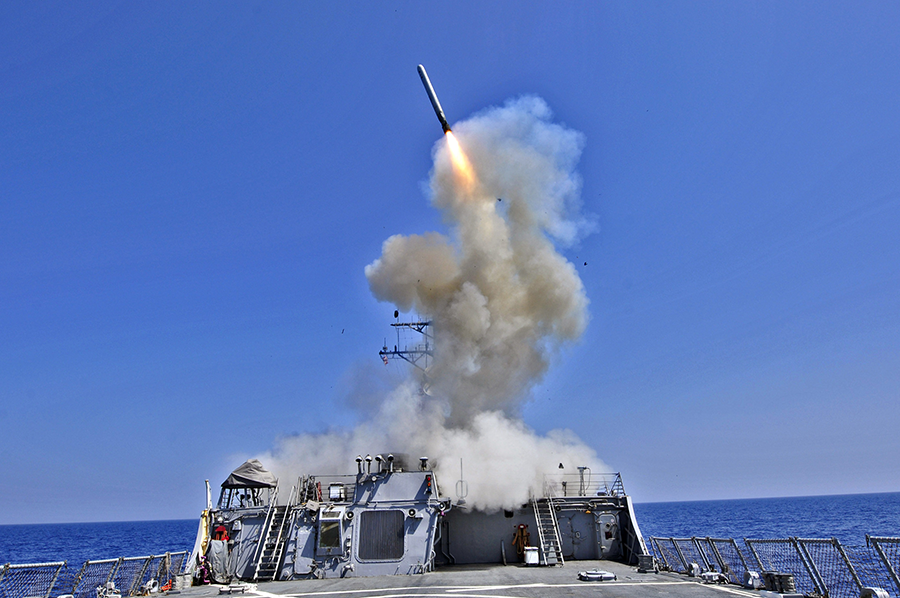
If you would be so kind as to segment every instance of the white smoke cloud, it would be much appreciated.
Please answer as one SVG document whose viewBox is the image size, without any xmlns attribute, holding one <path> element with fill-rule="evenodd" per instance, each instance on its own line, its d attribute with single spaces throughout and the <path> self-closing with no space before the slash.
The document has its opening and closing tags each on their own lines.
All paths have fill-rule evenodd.
<svg viewBox="0 0 900 598">
<path fill-rule="evenodd" d="M 546 371 L 558 346 L 579 339 L 588 321 L 588 300 L 576 269 L 554 248 L 554 242 L 568 246 L 592 230 L 591 222 L 579 215 L 581 181 L 575 170 L 584 142 L 582 134 L 551 122 L 551 113 L 543 99 L 524 97 L 479 113 L 453 128 L 475 172 L 474 183 L 468 184 L 454 166 L 445 139 L 436 144 L 429 188 L 432 202 L 443 214 L 452 234 L 394 235 L 384 242 L 382 256 L 364 269 L 374 297 L 406 310 L 430 315 L 435 335 L 435 361 L 428 373 L 429 395 L 421 393 L 418 380 L 412 378 L 385 396 L 376 414 L 353 430 L 282 438 L 270 454 L 259 457 L 282 479 L 293 479 L 301 473 L 348 473 L 356 455 L 385 449 L 430 458 L 446 495 L 458 476 L 460 458 L 465 463 L 470 505 L 487 510 L 523 504 L 531 491 L 539 492 L 543 474 L 556 471 L 558 464 L 590 466 L 594 472 L 609 471 L 594 452 L 568 431 L 554 431 L 542 438 L 518 419 L 519 409 Z"/>
</svg>

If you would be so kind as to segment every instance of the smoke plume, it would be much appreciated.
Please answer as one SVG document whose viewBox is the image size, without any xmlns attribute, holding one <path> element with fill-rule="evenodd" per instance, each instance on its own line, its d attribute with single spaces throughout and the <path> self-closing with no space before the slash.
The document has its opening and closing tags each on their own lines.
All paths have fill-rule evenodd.
<svg viewBox="0 0 900 598">
<path fill-rule="evenodd" d="M 486 510 L 518 506 L 527 500 L 530 489 L 539 492 L 543 473 L 556 472 L 559 462 L 569 467 L 586 464 L 596 472 L 608 470 L 590 449 L 569 431 L 557 430 L 540 437 L 520 420 L 519 411 L 534 385 L 541 380 L 559 346 L 579 339 L 588 321 L 588 300 L 576 270 L 556 249 L 555 245 L 569 246 L 591 231 L 591 222 L 579 215 L 581 181 L 575 170 L 584 142 L 582 134 L 552 122 L 549 107 L 538 97 L 523 97 L 477 114 L 452 128 L 474 173 L 463 173 L 444 139 L 435 144 L 429 184 L 430 201 L 442 213 L 451 235 L 435 233 L 389 237 L 383 244 L 382 255 L 364 270 L 374 297 L 405 311 L 429 315 L 433 323 L 435 359 L 427 374 L 427 395 L 416 373 L 385 396 L 374 416 L 353 430 L 280 439 L 272 454 L 259 457 L 282 479 L 294 479 L 300 473 L 349 473 L 356 455 L 386 450 L 430 457 L 443 492 L 450 495 L 463 458 L 469 490 L 468 504 Z"/>
</svg>

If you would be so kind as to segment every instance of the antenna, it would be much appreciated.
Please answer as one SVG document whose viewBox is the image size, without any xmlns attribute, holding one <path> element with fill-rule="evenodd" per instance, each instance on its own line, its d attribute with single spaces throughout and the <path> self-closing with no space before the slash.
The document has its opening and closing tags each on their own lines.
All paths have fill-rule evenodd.
<svg viewBox="0 0 900 598">
<path fill-rule="evenodd" d="M 423 375 L 421 391 L 427 394 L 430 384 L 428 377 L 428 372 L 433 362 L 433 352 L 434 336 L 430 329 L 433 320 L 421 318 L 415 321 L 403 322 L 395 322 L 390 325 L 396 329 L 397 341 L 392 350 L 387 346 L 386 340 L 379 355 L 386 366 L 390 359 L 401 359 L 411 364 L 420 370 Z M 401 342 L 401 331 L 409 331 L 413 331 L 421 335 L 421 342 L 415 344 L 411 347 L 406 343 Z M 399 318 L 399 312 L 395 310 L 395 318 Z"/>
<path fill-rule="evenodd" d="M 465 498 L 468 493 L 468 483 L 464 480 L 463 471 L 463 460 L 464 459 L 460 458 L 460 478 L 456 484 L 456 494 L 458 499 L 457 504 L 460 505 L 465 505 L 466 503 Z"/>
<path fill-rule="evenodd" d="M 586 486 L 590 484 L 590 480 L 591 472 L 590 468 L 586 466 L 579 466 L 577 468 L 579 472 L 579 482 L 580 486 L 579 491 L 579 496 L 586 496 Z M 585 471 L 587 471 L 588 480 L 586 485 L 585 480 Z"/>
</svg>

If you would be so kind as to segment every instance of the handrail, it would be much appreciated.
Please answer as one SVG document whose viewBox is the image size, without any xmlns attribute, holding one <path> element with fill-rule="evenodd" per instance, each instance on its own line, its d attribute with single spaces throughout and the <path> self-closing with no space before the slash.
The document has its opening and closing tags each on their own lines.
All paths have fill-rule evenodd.
<svg viewBox="0 0 900 598">
<path fill-rule="evenodd" d="M 615 472 L 599 473 L 591 472 L 587 474 L 569 473 L 545 474 L 543 478 L 543 493 L 546 497 L 554 493 L 558 498 L 583 497 L 593 499 L 599 497 L 611 497 L 618 498 L 626 495 L 620 473 Z"/>
<path fill-rule="evenodd" d="M 281 552 L 278 548 L 281 542 L 282 535 L 288 516 L 288 511 L 291 507 L 292 502 L 295 493 L 297 489 L 296 486 L 292 486 L 288 501 L 285 507 L 285 512 L 282 518 L 275 544 L 275 550 L 278 551 L 276 557 L 276 572 L 273 576 L 273 581 L 275 576 L 277 576 L 277 567 L 278 563 L 281 559 Z"/>
<path fill-rule="evenodd" d="M 545 566 L 547 566 L 547 556 L 544 548 L 546 544 L 544 538 L 539 507 L 536 499 L 532 493 L 531 500 L 537 525 L 538 537 L 541 549 L 541 557 Z"/>
<path fill-rule="evenodd" d="M 254 553 L 256 562 L 253 579 L 256 580 L 261 559 L 264 552 L 264 544 L 273 515 L 277 507 L 277 499 L 278 489 L 277 486 L 270 501 L 269 507 L 264 524 L 261 530 L 256 549 Z"/>
<path fill-rule="evenodd" d="M 555 512 L 556 512 L 553 501 L 552 493 L 548 498 L 548 503 L 549 509 L 553 523 L 553 528 L 555 532 L 558 552 L 558 559 L 560 566 L 564 565 L 564 558 L 562 552 L 561 538 L 559 536 L 558 520 L 557 520 Z"/>
</svg>

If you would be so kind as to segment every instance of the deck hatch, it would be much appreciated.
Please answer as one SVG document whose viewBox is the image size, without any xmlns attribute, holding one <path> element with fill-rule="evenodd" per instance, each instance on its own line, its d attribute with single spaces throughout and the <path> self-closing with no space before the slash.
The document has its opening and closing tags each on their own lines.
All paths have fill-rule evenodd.
<svg viewBox="0 0 900 598">
<path fill-rule="evenodd" d="M 358 556 L 360 560 L 385 561 L 393 561 L 402 559 L 404 552 L 405 528 L 405 516 L 402 510 L 370 510 L 361 512 L 359 519 L 359 543 Z"/>
</svg>

